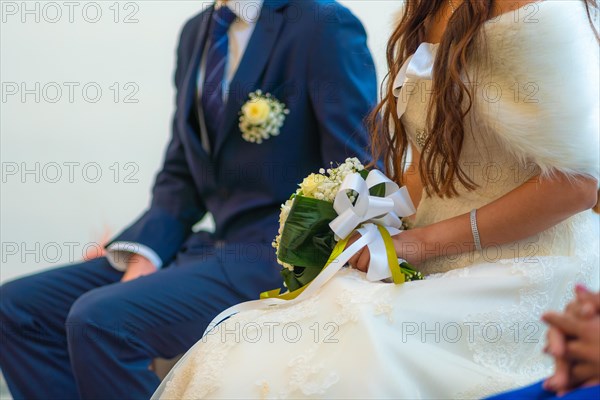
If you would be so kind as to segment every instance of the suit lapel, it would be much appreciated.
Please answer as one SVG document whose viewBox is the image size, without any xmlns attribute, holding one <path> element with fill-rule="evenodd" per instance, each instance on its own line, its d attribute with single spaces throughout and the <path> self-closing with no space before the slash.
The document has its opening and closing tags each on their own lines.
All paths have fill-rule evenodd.
<svg viewBox="0 0 600 400">
<path fill-rule="evenodd" d="M 259 88 L 255 87 L 266 66 L 283 24 L 285 18 L 282 12 L 289 0 L 265 0 L 254 31 L 231 83 L 222 126 L 218 133 L 214 150 L 215 157 L 224 143 L 228 134 L 236 129 L 239 119 L 238 115 L 242 106 L 247 99 L 249 93 Z"/>
<path fill-rule="evenodd" d="M 193 52 L 189 62 L 184 80 L 183 87 L 184 92 L 182 105 L 184 120 L 188 123 L 191 113 L 198 113 L 199 110 L 193 109 L 197 103 L 197 77 L 202 57 L 207 39 L 208 28 L 210 23 L 214 7 L 213 5 L 202 14 L 202 18 L 194 43 Z M 201 113 L 198 116 L 200 136 L 202 147 L 199 152 L 204 156 L 208 156 L 207 148 L 204 138 L 207 132 L 202 132 L 202 121 L 199 120 L 203 117 Z M 192 140 L 197 141 L 198 137 L 194 133 Z"/>
</svg>

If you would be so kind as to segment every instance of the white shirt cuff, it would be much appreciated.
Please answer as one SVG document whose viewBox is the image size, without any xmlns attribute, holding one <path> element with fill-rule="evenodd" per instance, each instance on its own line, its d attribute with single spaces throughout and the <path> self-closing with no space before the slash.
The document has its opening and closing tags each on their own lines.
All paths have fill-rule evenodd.
<svg viewBox="0 0 600 400">
<path fill-rule="evenodd" d="M 129 259 L 134 254 L 140 255 L 146 258 L 159 270 L 162 266 L 162 260 L 152 249 L 142 244 L 131 242 L 115 242 L 108 247 L 106 253 L 106 257 L 112 267 L 120 271 L 126 271 Z"/>
</svg>

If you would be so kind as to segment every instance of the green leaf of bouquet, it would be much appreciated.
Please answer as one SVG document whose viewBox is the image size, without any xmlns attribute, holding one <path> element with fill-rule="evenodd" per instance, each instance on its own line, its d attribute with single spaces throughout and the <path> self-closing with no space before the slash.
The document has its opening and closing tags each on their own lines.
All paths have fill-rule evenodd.
<svg viewBox="0 0 600 400">
<path fill-rule="evenodd" d="M 294 267 L 294 274 L 296 281 L 300 283 L 303 286 L 309 283 L 321 272 L 322 268 L 316 268 Z"/>
<path fill-rule="evenodd" d="M 284 268 L 279 272 L 282 276 L 285 283 L 286 288 L 291 292 L 296 290 L 303 286 L 302 285 L 295 276 L 293 272 L 286 268 Z"/>
<path fill-rule="evenodd" d="M 334 235 L 329 226 L 330 222 L 337 217 L 332 203 L 299 195 L 295 198 L 282 232 L 278 255 L 279 260 L 297 267 L 317 268 L 314 278 L 327 261 L 335 245 Z M 309 274 L 305 270 L 303 274 Z"/>
<path fill-rule="evenodd" d="M 369 192 L 371 196 L 381 197 L 385 197 L 385 183 L 381 183 L 369 189 Z M 366 180 L 370 171 L 366 169 L 362 169 L 364 170 L 359 171 L 360 176 L 364 179 Z"/>
<path fill-rule="evenodd" d="M 369 192 L 371 196 L 380 197 L 385 197 L 385 183 L 382 183 L 378 184 L 369 189 Z"/>
</svg>

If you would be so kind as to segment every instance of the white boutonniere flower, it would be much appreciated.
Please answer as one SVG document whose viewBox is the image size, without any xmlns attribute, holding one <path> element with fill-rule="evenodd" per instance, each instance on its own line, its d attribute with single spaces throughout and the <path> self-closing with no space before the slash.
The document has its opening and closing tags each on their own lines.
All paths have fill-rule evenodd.
<svg viewBox="0 0 600 400">
<path fill-rule="evenodd" d="M 280 129 L 283 125 L 285 118 L 289 111 L 283 103 L 272 97 L 269 93 L 263 94 L 261 89 L 249 94 L 249 100 L 243 105 L 240 114 L 239 125 L 243 139 L 249 142 L 259 144 L 273 136 L 279 135 Z"/>
</svg>

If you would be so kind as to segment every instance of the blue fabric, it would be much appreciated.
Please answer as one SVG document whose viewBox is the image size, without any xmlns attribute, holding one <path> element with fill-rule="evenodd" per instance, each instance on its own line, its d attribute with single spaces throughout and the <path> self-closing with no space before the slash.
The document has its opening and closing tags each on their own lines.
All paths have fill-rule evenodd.
<svg viewBox="0 0 600 400">
<path fill-rule="evenodd" d="M 171 358 L 184 352 L 199 339 L 209 322 L 222 310 L 237 303 L 255 297 L 254 287 L 276 287 L 278 271 L 272 261 L 272 249 L 269 244 L 253 245 L 225 244 L 220 247 L 206 246 L 180 252 L 170 267 L 126 283 L 119 283 L 122 274 L 111 267 L 105 258 L 52 270 L 4 284 L 0 289 L 1 304 L 0 313 L 2 344 L 0 363 L 11 393 L 15 399 L 147 399 L 159 384 L 158 378 L 148 367 L 151 359 L 158 357 Z M 234 273 L 242 281 L 232 284 Z M 239 271 L 242 264 L 245 271 Z"/>
<path fill-rule="evenodd" d="M 600 399 L 600 386 L 595 386 L 578 389 L 570 392 L 563 396 L 559 397 L 553 392 L 546 391 L 543 387 L 543 380 L 530 386 L 516 390 L 504 393 L 488 398 L 488 400 L 596 400 Z"/>
<path fill-rule="evenodd" d="M 347 9 L 332 1 L 296 0 L 266 0 L 253 34 L 237 71 L 230 84 L 223 119 L 210 155 L 203 150 L 195 116 L 197 95 L 196 80 L 204 45 L 207 40 L 212 13 L 211 9 L 191 19 L 183 28 L 178 51 L 178 65 L 175 76 L 177 91 L 177 109 L 173 123 L 173 135 L 167 150 L 163 167 L 156 179 L 150 208 L 135 222 L 113 240 L 118 241 L 137 242 L 152 248 L 167 266 L 191 234 L 191 227 L 209 210 L 216 222 L 215 240 L 242 242 L 251 237 L 255 240 L 271 241 L 276 234 L 278 209 L 307 174 L 353 155 L 367 161 L 368 135 L 362 121 L 376 103 L 377 89 L 374 64 L 366 44 L 366 34 L 361 24 Z M 249 94 L 259 89 L 284 102 L 290 111 L 278 136 L 270 138 L 259 145 L 244 140 L 238 127 L 239 113 Z M 287 16 L 288 9 L 295 17 Z"/>
<path fill-rule="evenodd" d="M 209 39 L 210 46 L 206 56 L 205 75 L 201 97 L 205 120 L 211 144 L 214 143 L 215 135 L 221 124 L 224 111 L 223 88 L 228 52 L 228 30 L 230 26 L 236 18 L 235 13 L 226 6 L 222 6 L 218 10 L 214 12 L 211 24 Z"/>
<path fill-rule="evenodd" d="M 330 0 L 265 0 L 259 20 L 234 78 L 210 155 L 203 150 L 196 116 L 198 100 L 196 78 L 210 30 L 213 7 L 189 20 L 181 34 L 175 78 L 177 93 L 172 135 L 161 171 L 156 178 L 150 208 L 113 240 L 143 243 L 155 251 L 166 267 L 154 274 L 128 283 L 119 283 L 121 274 L 110 267 L 104 258 L 31 276 L 3 285 L 0 290 L 1 345 L 0 364 L 15 399 L 125 398 L 129 399 L 148 398 L 159 382 L 148 366 L 155 356 L 170 357 L 183 352 L 196 342 L 206 326 L 219 311 L 238 302 L 257 298 L 260 292 L 278 287 L 281 281 L 271 242 L 277 233 L 279 208 L 308 173 L 353 155 L 367 161 L 367 134 L 362 122 L 376 101 L 375 70 L 362 25 L 347 9 Z M 285 103 L 290 112 L 278 136 L 257 144 L 245 142 L 237 125 L 240 110 L 250 93 L 260 89 Z M 216 233 L 193 233 L 191 228 L 208 210 L 215 216 Z"/>
</svg>

